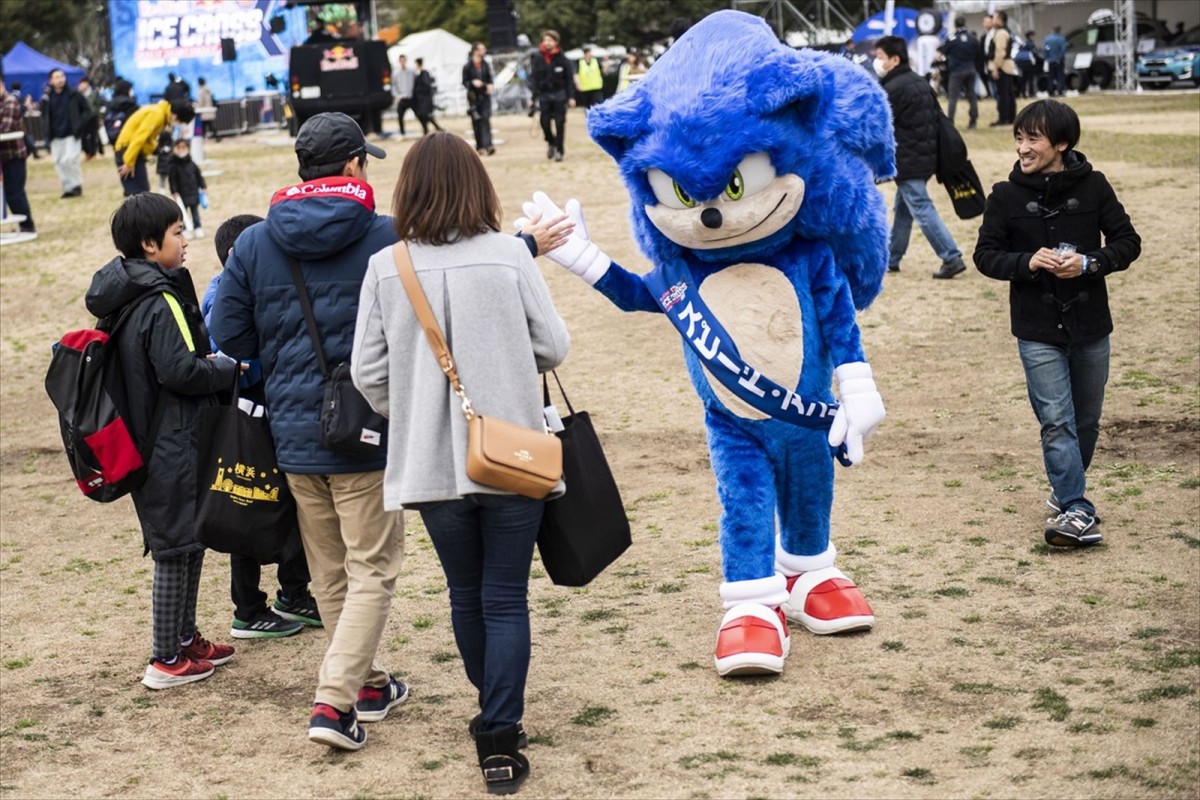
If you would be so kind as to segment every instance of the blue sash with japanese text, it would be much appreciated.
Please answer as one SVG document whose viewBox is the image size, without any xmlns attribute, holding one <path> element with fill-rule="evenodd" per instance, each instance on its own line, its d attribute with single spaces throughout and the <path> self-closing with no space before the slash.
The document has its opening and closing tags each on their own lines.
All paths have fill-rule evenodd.
<svg viewBox="0 0 1200 800">
<path fill-rule="evenodd" d="M 774 419 L 808 428 L 829 429 L 839 404 L 806 400 L 792 391 L 779 385 L 742 360 L 734 342 L 702 299 L 686 264 L 675 259 L 641 277 L 663 311 L 697 355 L 704 366 L 719 382 L 745 403 Z M 845 448 L 842 444 L 835 454 L 843 464 L 849 464 L 844 458 Z"/>
</svg>

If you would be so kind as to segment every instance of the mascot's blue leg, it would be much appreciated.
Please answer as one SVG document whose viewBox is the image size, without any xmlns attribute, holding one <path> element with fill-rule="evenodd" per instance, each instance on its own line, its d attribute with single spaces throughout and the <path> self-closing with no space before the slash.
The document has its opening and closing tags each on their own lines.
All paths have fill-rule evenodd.
<svg viewBox="0 0 1200 800">
<path fill-rule="evenodd" d="M 777 434 L 771 438 L 779 521 L 780 547 L 785 553 L 804 557 L 821 556 L 829 546 L 830 517 L 833 495 L 834 463 L 824 430 L 807 429 L 773 421 Z"/>
<path fill-rule="evenodd" d="M 768 440 L 770 422 L 740 420 L 722 410 L 709 407 L 706 412 L 710 455 L 722 508 L 720 538 L 724 582 L 719 589 L 725 610 L 718 633 L 713 662 L 720 676 L 780 674 L 790 648 L 790 638 L 781 605 L 788 597 L 785 578 L 775 571 L 775 492 Z"/>
<path fill-rule="evenodd" d="M 779 539 L 776 555 L 776 568 L 785 579 L 789 598 L 781 605 L 787 618 L 818 634 L 827 634 L 866 630 L 874 625 L 873 612 L 858 587 L 843 573 L 835 567 L 836 549 L 830 540 L 830 524 L 834 465 L 825 432 L 792 427 L 773 438 L 772 450 L 779 510 Z M 787 424 L 771 422 L 785 429 Z"/>
<path fill-rule="evenodd" d="M 721 411 L 709 409 L 706 414 L 709 450 L 722 509 L 720 536 L 723 575 L 726 582 L 737 582 L 765 578 L 774 574 L 774 542 L 776 491 L 770 476 L 774 468 L 769 450 L 765 442 L 750 434 L 748 430 L 761 423 L 736 419 Z"/>
</svg>

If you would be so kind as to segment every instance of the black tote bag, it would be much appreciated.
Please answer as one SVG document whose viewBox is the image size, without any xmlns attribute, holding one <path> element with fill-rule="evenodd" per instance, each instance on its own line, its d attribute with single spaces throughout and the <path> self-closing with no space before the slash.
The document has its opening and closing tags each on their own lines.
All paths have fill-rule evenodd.
<svg viewBox="0 0 1200 800">
<path fill-rule="evenodd" d="M 950 197 L 956 214 L 961 219 L 971 219 L 984 213 L 986 199 L 982 183 L 969 159 L 966 144 L 950 119 L 938 107 L 939 124 L 937 140 L 938 152 L 936 179 L 945 186 Z"/>
<path fill-rule="evenodd" d="M 616 484 L 588 414 L 574 411 L 555 372 L 554 376 L 570 414 L 563 419 L 564 430 L 557 432 L 563 448 L 563 475 L 567 492 L 558 499 L 547 501 L 537 541 L 542 564 L 554 584 L 563 586 L 584 587 L 620 556 L 631 544 L 630 525 Z M 548 383 L 543 375 L 544 403 L 550 405 Z"/>
<path fill-rule="evenodd" d="M 236 382 L 231 405 L 205 407 L 200 410 L 194 431 L 197 447 L 197 488 L 195 529 L 198 541 L 214 551 L 250 557 L 262 564 L 275 563 L 292 555 L 301 547 L 294 499 L 288 489 L 285 476 L 278 468 L 272 436 L 266 416 L 254 417 L 239 409 Z"/>
</svg>

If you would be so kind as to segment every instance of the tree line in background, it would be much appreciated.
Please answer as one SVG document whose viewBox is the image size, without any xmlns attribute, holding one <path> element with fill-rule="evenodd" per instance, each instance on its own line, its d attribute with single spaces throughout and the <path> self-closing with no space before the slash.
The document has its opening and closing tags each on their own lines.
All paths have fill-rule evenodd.
<svg viewBox="0 0 1200 800">
<path fill-rule="evenodd" d="M 517 15 L 517 32 L 526 34 L 535 46 L 543 29 L 555 29 L 561 34 L 564 49 L 570 49 L 586 43 L 640 47 L 663 40 L 677 33 L 680 22 L 691 23 L 716 10 L 732 6 L 729 0 L 515 0 L 514 9 Z M 434 28 L 442 28 L 468 41 L 489 41 L 486 0 L 377 0 L 377 15 L 380 26 L 400 23 L 402 35 Z"/>
<path fill-rule="evenodd" d="M 108 25 L 108 3 L 104 0 L 4 0 L 0 5 L 0 53 L 6 53 L 19 41 L 59 61 L 84 67 L 96 79 L 106 82 L 112 79 L 111 44 Z"/>
</svg>

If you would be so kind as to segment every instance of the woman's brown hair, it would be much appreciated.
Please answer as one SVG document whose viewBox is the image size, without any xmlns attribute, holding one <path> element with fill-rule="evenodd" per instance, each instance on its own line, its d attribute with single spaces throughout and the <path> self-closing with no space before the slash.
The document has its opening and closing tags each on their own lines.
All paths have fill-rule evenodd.
<svg viewBox="0 0 1200 800">
<path fill-rule="evenodd" d="M 449 244 L 460 239 L 500 229 L 501 213 L 498 197 L 480 158 L 465 140 L 451 132 L 435 132 L 420 139 L 408 152 L 403 162 L 393 197 L 394 226 L 399 238 L 437 245 Z"/>
</svg>

